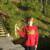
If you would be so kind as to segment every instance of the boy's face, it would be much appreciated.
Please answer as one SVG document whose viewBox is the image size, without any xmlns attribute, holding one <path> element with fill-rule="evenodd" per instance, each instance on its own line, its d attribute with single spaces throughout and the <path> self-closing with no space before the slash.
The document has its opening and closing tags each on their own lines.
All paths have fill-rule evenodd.
<svg viewBox="0 0 50 50">
<path fill-rule="evenodd" d="M 28 21 L 29 26 L 30 25 L 33 25 L 34 18 L 30 18 Z"/>
</svg>

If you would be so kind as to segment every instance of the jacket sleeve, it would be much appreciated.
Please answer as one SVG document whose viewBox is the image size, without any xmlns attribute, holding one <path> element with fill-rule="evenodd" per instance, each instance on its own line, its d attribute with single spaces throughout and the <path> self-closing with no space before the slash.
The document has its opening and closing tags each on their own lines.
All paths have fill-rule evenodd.
<svg viewBox="0 0 50 50">
<path fill-rule="evenodd" d="M 38 43 L 38 40 L 39 36 L 38 32 L 38 28 L 36 28 L 35 40 L 35 44 L 37 47 Z"/>
<path fill-rule="evenodd" d="M 24 28 L 26 27 L 23 27 L 22 30 L 17 30 L 18 33 L 20 37 L 24 37 L 25 35 Z"/>
</svg>

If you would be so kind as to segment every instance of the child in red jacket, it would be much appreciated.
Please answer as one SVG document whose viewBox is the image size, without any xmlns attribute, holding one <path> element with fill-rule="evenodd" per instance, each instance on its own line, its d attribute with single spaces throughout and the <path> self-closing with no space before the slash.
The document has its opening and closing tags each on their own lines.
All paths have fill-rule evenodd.
<svg viewBox="0 0 50 50">
<path fill-rule="evenodd" d="M 25 50 L 35 50 L 36 47 L 37 49 L 38 43 L 38 36 L 39 38 L 38 31 L 38 27 L 34 25 L 33 26 L 34 18 L 27 18 L 27 20 L 28 24 L 22 28 L 22 31 L 19 31 L 21 30 L 17 28 L 17 31 L 22 38 L 26 38 L 26 41 L 22 44 L 25 46 Z"/>
</svg>

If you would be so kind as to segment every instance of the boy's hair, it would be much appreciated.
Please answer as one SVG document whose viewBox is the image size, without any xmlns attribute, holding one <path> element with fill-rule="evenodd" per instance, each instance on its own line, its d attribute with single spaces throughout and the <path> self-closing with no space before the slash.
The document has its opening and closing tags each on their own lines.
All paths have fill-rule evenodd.
<svg viewBox="0 0 50 50">
<path fill-rule="evenodd" d="M 27 19 L 33 18 L 30 16 L 26 16 L 28 17 L 24 17 Z"/>
<path fill-rule="evenodd" d="M 32 17 L 31 16 L 27 16 L 26 18 L 25 16 L 25 21 L 28 22 L 30 18 L 31 20 Z"/>
</svg>

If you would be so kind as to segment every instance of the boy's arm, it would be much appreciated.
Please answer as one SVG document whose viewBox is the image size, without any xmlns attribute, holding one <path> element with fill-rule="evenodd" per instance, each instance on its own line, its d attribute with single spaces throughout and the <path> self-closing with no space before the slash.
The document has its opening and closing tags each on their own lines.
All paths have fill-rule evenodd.
<svg viewBox="0 0 50 50">
<path fill-rule="evenodd" d="M 17 29 L 17 31 L 20 36 L 20 37 L 24 37 L 25 36 L 25 32 L 22 30 L 24 30 L 24 26 L 21 30 L 19 29 Z"/>
</svg>

